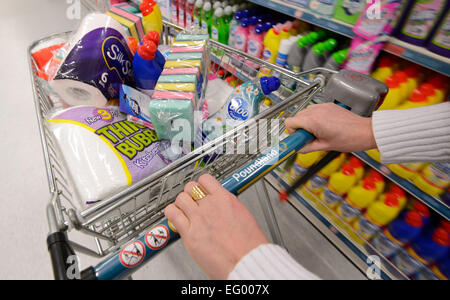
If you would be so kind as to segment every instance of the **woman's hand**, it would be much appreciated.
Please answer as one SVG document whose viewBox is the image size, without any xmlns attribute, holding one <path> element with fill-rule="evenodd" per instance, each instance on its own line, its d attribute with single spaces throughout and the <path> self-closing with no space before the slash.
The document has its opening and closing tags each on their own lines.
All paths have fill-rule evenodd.
<svg viewBox="0 0 450 300">
<path fill-rule="evenodd" d="M 290 134 L 294 132 L 298 129 L 304 129 L 314 135 L 317 138 L 312 142 L 304 147 L 300 152 L 305 153 L 316 151 L 323 151 L 334 150 L 342 152 L 357 152 L 375 148 L 377 147 L 372 128 L 372 119 L 359 116 L 333 103 L 326 103 L 311 105 L 299 112 L 293 117 L 285 119 L 286 128 Z"/>
<path fill-rule="evenodd" d="M 192 182 L 186 184 L 184 191 L 178 195 L 174 204 L 168 205 L 165 210 L 165 215 L 178 231 L 187 250 L 204 272 L 212 279 L 227 279 L 229 274 L 242 257 L 258 246 L 269 242 L 255 219 L 238 198 L 223 188 L 221 184 L 210 175 L 206 174 L 199 178 L 198 183 Z M 208 195 L 204 198 L 197 201 L 192 200 L 192 189 L 196 184 Z"/>
</svg>

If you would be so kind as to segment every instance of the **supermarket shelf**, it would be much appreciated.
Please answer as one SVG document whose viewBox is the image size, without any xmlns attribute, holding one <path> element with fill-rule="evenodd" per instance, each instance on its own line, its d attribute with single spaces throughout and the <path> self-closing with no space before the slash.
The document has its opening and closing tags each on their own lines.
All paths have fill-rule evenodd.
<svg viewBox="0 0 450 300">
<path fill-rule="evenodd" d="M 395 38 L 390 37 L 382 50 L 418 64 L 422 66 L 450 77 L 450 58 L 438 55 L 424 48 L 409 44 Z M 346 37 L 353 38 L 355 35 L 352 30 L 353 26 L 340 21 L 328 18 L 312 13 L 307 10 L 288 3 L 277 0 L 248 0 L 248 1 L 274 10 L 323 28 L 337 33 Z"/>
<path fill-rule="evenodd" d="M 356 266 L 365 274 L 372 263 L 370 259 L 371 256 L 377 256 L 380 260 L 381 269 L 380 275 L 381 279 L 390 280 L 407 280 L 408 278 L 389 261 L 376 251 L 370 244 L 362 242 L 362 239 L 358 237 L 346 223 L 342 221 L 332 212 L 325 206 L 320 209 L 318 205 L 318 199 L 312 194 L 307 195 L 305 192 L 297 190 L 289 196 L 288 202 L 295 207 L 301 213 L 345 255 Z M 279 171 L 276 170 L 266 175 L 265 180 L 273 186 L 277 190 L 289 188 L 289 185 Z"/>
<path fill-rule="evenodd" d="M 371 158 L 364 152 L 352 153 L 359 158 L 367 164 L 381 173 L 395 183 L 401 187 L 407 192 L 421 201 L 442 216 L 448 220 L 450 219 L 450 208 L 444 203 L 440 200 L 425 193 L 418 188 L 410 181 L 400 177 L 393 173 L 392 171 L 382 164 L 379 163 Z"/>
</svg>

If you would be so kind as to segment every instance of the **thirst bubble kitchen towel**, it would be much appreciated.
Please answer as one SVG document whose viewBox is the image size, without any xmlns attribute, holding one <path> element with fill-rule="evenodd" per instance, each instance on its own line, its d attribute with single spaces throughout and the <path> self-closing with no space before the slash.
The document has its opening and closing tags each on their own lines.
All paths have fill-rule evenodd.
<svg viewBox="0 0 450 300">
<path fill-rule="evenodd" d="M 46 122 L 46 126 L 48 127 L 57 143 L 60 154 L 65 164 L 68 177 L 72 184 L 72 188 L 77 199 L 82 205 L 91 204 L 111 196 L 127 186 L 138 181 L 164 167 L 171 162 L 164 157 L 163 153 L 171 144 L 167 141 L 159 141 L 153 130 L 126 120 L 126 115 L 119 112 L 119 108 L 111 106 L 104 107 L 84 106 L 77 106 L 59 112 Z"/>
</svg>

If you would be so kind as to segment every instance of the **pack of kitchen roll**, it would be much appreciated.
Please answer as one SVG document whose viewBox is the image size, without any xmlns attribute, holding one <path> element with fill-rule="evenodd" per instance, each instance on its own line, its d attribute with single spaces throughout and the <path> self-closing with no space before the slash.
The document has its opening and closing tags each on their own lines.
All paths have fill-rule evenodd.
<svg viewBox="0 0 450 300">
<path fill-rule="evenodd" d="M 125 114 L 120 113 L 119 108 L 115 106 L 96 107 L 92 106 L 77 106 L 55 113 L 51 118 L 47 120 L 46 125 L 52 135 L 58 150 L 60 157 L 64 163 L 66 172 L 71 184 L 75 197 L 83 207 L 95 203 L 115 194 L 124 188 L 152 174 L 172 162 L 169 157 L 173 159 L 169 141 L 160 141 L 154 131 L 141 125 L 128 121 Z"/>
<path fill-rule="evenodd" d="M 119 84 L 134 85 L 132 66 L 132 60 L 133 56 L 127 44 L 128 37 L 121 24 L 107 14 L 93 13 L 88 15 L 83 19 L 79 28 L 71 38 L 64 49 L 65 55 L 54 77 L 50 82 L 50 86 L 69 106 L 84 105 L 104 106 L 109 99 L 119 99 Z"/>
</svg>

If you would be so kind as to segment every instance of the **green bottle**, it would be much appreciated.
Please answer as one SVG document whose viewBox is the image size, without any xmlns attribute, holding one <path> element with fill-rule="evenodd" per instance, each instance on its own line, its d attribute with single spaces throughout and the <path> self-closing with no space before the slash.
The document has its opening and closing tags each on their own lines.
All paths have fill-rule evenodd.
<svg viewBox="0 0 450 300">
<path fill-rule="evenodd" d="M 205 2 L 203 6 L 203 7 L 201 15 L 201 28 L 205 33 L 208 32 L 208 33 L 211 38 L 212 13 L 213 15 L 212 7 L 210 2 Z"/>
<path fill-rule="evenodd" d="M 201 28 L 201 17 L 203 4 L 203 0 L 196 0 L 194 7 L 193 15 L 194 23 L 194 28 L 198 28 L 197 29 Z"/>
</svg>

